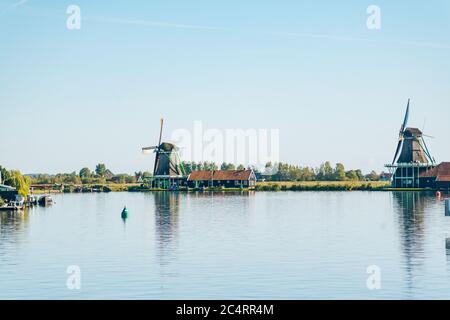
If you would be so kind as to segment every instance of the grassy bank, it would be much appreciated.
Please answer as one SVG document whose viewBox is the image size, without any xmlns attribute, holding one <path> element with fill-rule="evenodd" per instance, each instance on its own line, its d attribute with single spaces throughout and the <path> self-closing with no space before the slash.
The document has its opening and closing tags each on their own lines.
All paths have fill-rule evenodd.
<svg viewBox="0 0 450 320">
<path fill-rule="evenodd" d="M 387 190 L 390 186 L 390 182 L 344 181 L 304 181 L 300 182 L 258 182 L 255 188 L 256 191 L 350 191 L 354 190 L 369 191 L 376 191 Z M 100 185 L 66 185 L 63 189 L 57 188 L 36 189 L 32 192 L 35 194 L 60 193 L 69 193 L 80 192 L 84 193 L 91 192 L 128 192 L 163 191 L 165 190 L 151 189 L 146 187 L 142 187 L 138 184 L 108 184 Z M 217 188 L 209 188 L 199 191 L 243 191 L 239 188 L 227 189 Z M 200 190 L 186 189 L 185 188 L 177 191 L 198 191 Z"/>
<path fill-rule="evenodd" d="M 390 186 L 390 182 L 382 182 L 352 181 L 304 181 L 300 182 L 258 182 L 256 188 L 257 191 L 350 191 L 354 190 L 371 191 L 384 190 Z"/>
<path fill-rule="evenodd" d="M 124 192 L 129 191 L 130 188 L 138 187 L 138 184 L 124 184 L 112 183 L 110 184 L 101 184 L 79 185 L 65 185 L 64 188 L 58 187 L 57 186 L 51 187 L 42 188 L 42 189 L 38 188 L 34 188 L 33 194 L 44 194 L 53 193 L 51 194 L 58 193 L 74 193 L 78 192 L 82 193 L 95 192 Z"/>
</svg>

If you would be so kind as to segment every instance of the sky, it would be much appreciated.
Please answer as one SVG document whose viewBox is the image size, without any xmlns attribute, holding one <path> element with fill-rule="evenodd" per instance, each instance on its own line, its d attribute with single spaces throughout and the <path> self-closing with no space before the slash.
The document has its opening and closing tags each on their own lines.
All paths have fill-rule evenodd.
<svg viewBox="0 0 450 320">
<path fill-rule="evenodd" d="M 291 1 L 281 0 L 253 1 L 160 0 L 146 1 L 91 1 L 0 0 L 0 165 L 27 173 L 48 173 L 71 172 L 103 162 L 115 173 L 151 170 L 154 157 L 141 154 L 141 147 L 157 143 L 160 117 L 165 119 L 163 140 L 167 140 L 173 131 L 181 128 L 192 129 L 195 121 L 202 121 L 204 127 L 222 130 L 233 128 L 280 129 L 280 161 L 317 167 L 323 161 L 342 162 L 348 168 L 382 171 L 384 164 L 392 161 L 407 100 L 411 98 L 410 125 L 421 128 L 435 139 L 426 139 L 429 149 L 438 162 L 450 160 L 450 2 L 442 0 L 419 1 Z M 81 29 L 69 30 L 66 26 L 68 5 L 78 5 L 81 11 Z M 381 30 L 367 29 L 367 7 L 377 5 L 381 11 Z"/>
</svg>

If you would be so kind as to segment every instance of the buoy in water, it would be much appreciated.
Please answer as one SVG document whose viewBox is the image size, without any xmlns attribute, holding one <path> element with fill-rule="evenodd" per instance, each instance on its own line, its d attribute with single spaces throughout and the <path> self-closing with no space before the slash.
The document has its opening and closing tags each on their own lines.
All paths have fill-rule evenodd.
<svg viewBox="0 0 450 320">
<path fill-rule="evenodd" d="M 121 215 L 122 219 L 126 219 L 128 216 L 128 211 L 126 207 L 126 205 L 122 211 Z"/>
</svg>

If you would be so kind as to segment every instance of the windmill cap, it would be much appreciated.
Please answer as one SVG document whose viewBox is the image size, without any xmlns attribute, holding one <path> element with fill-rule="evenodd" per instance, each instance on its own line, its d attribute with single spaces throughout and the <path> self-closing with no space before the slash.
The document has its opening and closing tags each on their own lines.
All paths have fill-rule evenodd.
<svg viewBox="0 0 450 320">
<path fill-rule="evenodd" d="M 166 142 L 164 142 L 158 147 L 164 151 L 168 151 L 167 152 L 178 149 L 174 144 Z"/>
<path fill-rule="evenodd" d="M 421 136 L 423 134 L 421 130 L 417 128 L 411 128 L 409 127 L 405 129 L 405 133 L 408 133 L 412 135 L 413 136 Z"/>
</svg>

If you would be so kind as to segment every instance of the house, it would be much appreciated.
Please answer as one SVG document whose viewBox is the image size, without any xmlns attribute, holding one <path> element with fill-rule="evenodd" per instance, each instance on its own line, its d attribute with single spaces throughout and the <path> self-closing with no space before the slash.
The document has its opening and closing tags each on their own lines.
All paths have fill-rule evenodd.
<svg viewBox="0 0 450 320">
<path fill-rule="evenodd" d="M 391 181 L 393 175 L 390 173 L 382 172 L 380 175 L 380 181 Z"/>
<path fill-rule="evenodd" d="M 108 168 L 104 173 L 104 175 L 103 175 L 105 179 L 109 180 L 113 178 L 115 176 L 114 173 L 112 173 Z"/>
<path fill-rule="evenodd" d="M 450 162 L 444 162 L 430 170 L 421 174 L 419 180 L 420 178 L 420 184 L 422 188 L 443 189 L 450 189 Z"/>
<path fill-rule="evenodd" d="M 17 195 L 18 195 L 18 191 L 14 188 L 13 187 L 1 184 L 0 185 L 0 198 L 1 198 L 7 201 L 13 201 L 15 200 Z"/>
<path fill-rule="evenodd" d="M 247 188 L 251 189 L 255 187 L 256 183 L 256 178 L 255 173 L 251 170 L 204 170 L 202 171 L 194 171 L 190 173 L 188 177 L 187 182 L 189 188 L 221 187 L 226 188 Z"/>
<path fill-rule="evenodd" d="M 1 184 L 0 185 L 0 192 L 11 191 L 15 191 L 16 189 L 10 186 L 5 185 Z"/>
</svg>

